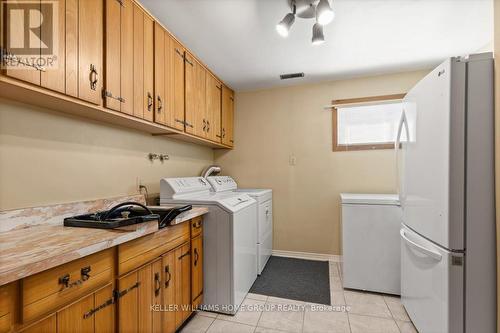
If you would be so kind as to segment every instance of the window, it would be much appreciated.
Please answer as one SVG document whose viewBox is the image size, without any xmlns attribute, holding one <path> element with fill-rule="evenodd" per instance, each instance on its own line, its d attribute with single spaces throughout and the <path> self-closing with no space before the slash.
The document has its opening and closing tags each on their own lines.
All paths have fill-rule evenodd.
<svg viewBox="0 0 500 333">
<path fill-rule="evenodd" d="M 402 100 L 404 94 L 381 96 L 333 101 L 333 151 L 365 150 L 380 149 L 393 149 L 395 140 L 402 111 Z"/>
</svg>

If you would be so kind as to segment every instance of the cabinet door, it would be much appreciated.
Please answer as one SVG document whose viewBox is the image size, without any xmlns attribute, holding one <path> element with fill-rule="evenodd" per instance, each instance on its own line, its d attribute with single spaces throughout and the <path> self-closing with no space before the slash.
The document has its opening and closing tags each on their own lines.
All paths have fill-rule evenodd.
<svg viewBox="0 0 500 333">
<path fill-rule="evenodd" d="M 176 328 L 176 314 L 172 305 L 175 305 L 176 287 L 176 282 L 175 266 L 176 261 L 175 254 L 176 250 L 172 250 L 162 256 L 163 276 L 163 302 L 162 304 L 166 307 L 163 313 L 163 321 L 164 333 L 171 333 L 175 332 Z"/>
<path fill-rule="evenodd" d="M 110 302 L 113 298 L 113 285 L 109 283 L 109 285 L 95 292 L 94 299 L 95 307 L 100 309 L 94 313 L 94 317 L 95 333 L 113 333 L 115 330 L 115 308 L 114 304 L 110 304 Z"/>
<path fill-rule="evenodd" d="M 33 325 L 21 330 L 20 332 L 25 333 L 52 333 L 57 332 L 57 325 L 56 314 L 54 314 L 49 317 Z"/>
<path fill-rule="evenodd" d="M 193 125 L 195 130 L 195 135 L 199 137 L 206 137 L 207 131 L 206 133 L 207 110 L 206 81 L 207 73 L 205 67 L 199 63 L 195 61 L 196 87 L 196 101 L 195 120 Z"/>
<path fill-rule="evenodd" d="M 151 17 L 144 13 L 143 22 L 144 29 L 143 30 L 144 35 L 143 42 L 144 42 L 143 63 L 143 118 L 149 121 L 153 121 L 154 103 L 153 104 L 154 98 L 154 22 Z"/>
<path fill-rule="evenodd" d="M 155 105 L 154 121 L 161 124 L 165 124 L 165 112 L 164 108 L 165 104 L 165 32 L 161 26 L 157 22 L 154 25 L 154 82 L 155 96 L 154 107 Z"/>
<path fill-rule="evenodd" d="M 190 54 L 186 52 L 185 57 L 185 123 L 185 132 L 192 134 L 196 134 L 195 124 L 196 120 L 197 104 L 197 84 L 196 67 L 195 62 L 193 58 Z"/>
<path fill-rule="evenodd" d="M 121 4 L 116 0 L 106 0 L 105 4 L 106 28 L 106 64 L 105 68 L 106 72 L 105 83 L 105 100 L 104 98 L 105 107 L 113 110 L 120 111 L 120 103 L 119 99 L 120 93 L 120 76 L 121 72 L 120 57 L 121 42 L 120 33 L 120 20 Z"/>
<path fill-rule="evenodd" d="M 191 240 L 191 248 L 192 252 L 191 259 L 191 274 L 192 278 L 191 287 L 191 294 L 193 308 L 201 304 L 203 296 L 203 246 L 202 235 L 199 235 Z"/>
<path fill-rule="evenodd" d="M 222 94 L 222 127 L 221 129 L 222 143 L 229 146 L 233 146 L 233 128 L 234 106 L 234 94 L 230 89 L 223 85 Z"/>
<path fill-rule="evenodd" d="M 174 101 L 172 117 L 173 115 L 173 123 L 170 125 L 173 127 L 180 130 L 184 130 L 185 98 L 185 89 L 184 82 L 185 84 L 184 75 L 185 75 L 184 70 L 185 65 L 184 56 L 185 50 L 176 40 L 171 39 L 173 52 L 172 54 L 173 58 L 173 103 Z"/>
<path fill-rule="evenodd" d="M 41 86 L 61 93 L 65 93 L 65 34 L 66 0 L 57 0 L 53 2 L 57 7 L 57 20 L 53 21 L 58 23 L 56 27 L 57 31 L 57 43 L 53 45 L 58 49 L 54 51 L 54 55 L 57 56 L 57 60 L 53 62 L 52 67 L 47 64 L 45 71 L 41 71 Z M 53 34 L 51 25 L 47 24 L 41 26 L 41 33 L 42 37 L 47 34 Z M 43 17 L 49 17 L 47 11 L 52 10 L 52 6 L 42 6 L 41 10 Z"/>
<path fill-rule="evenodd" d="M 5 2 L 7 0 L 2 0 L 2 7 L 8 4 L 9 13 L 3 13 L 7 19 L 2 29 L 5 27 L 6 45 L 3 45 L 12 56 L 4 72 L 7 76 L 34 84 L 39 86 L 41 81 L 40 68 L 36 66 L 33 62 L 28 60 L 27 57 L 36 57 L 40 56 L 40 41 L 32 40 L 27 41 L 25 38 L 25 23 L 24 16 L 25 10 L 22 0 Z M 34 34 L 40 36 L 40 24 L 41 16 L 39 11 L 32 11 L 34 17 L 30 17 L 30 23 L 32 23 L 33 28 L 30 29 Z M 18 49 L 22 49 L 29 45 L 31 55 L 22 55 L 23 51 Z M 35 1 L 31 4 L 40 8 L 40 1 Z"/>
<path fill-rule="evenodd" d="M 139 118 L 144 118 L 147 105 L 144 98 L 144 94 L 146 90 L 144 86 L 145 50 L 145 28 L 146 26 L 143 11 L 134 3 L 133 8 L 134 13 L 133 18 L 133 60 L 134 58 L 133 67 L 133 115 Z"/>
<path fill-rule="evenodd" d="M 207 138 L 213 141 L 217 142 L 221 142 L 221 96 L 222 84 L 212 75 L 208 72 L 207 77 Z"/>
<path fill-rule="evenodd" d="M 86 312 L 87 313 L 95 307 L 94 298 L 94 293 L 88 296 L 83 298 L 77 302 L 65 308 L 57 313 L 57 332 L 74 332 L 89 333 L 94 332 L 94 316 L 85 316 Z"/>
<path fill-rule="evenodd" d="M 152 305 L 156 305 L 161 308 L 163 301 L 162 297 L 163 289 L 162 269 L 163 265 L 160 257 L 151 264 L 153 275 L 152 288 L 153 286 L 152 299 Z M 162 311 L 152 311 L 152 331 L 160 333 L 162 332 Z M 148 311 L 150 311 L 150 307 L 148 307 Z"/>
<path fill-rule="evenodd" d="M 79 0 L 66 0 L 65 5 L 65 25 L 66 23 L 65 32 L 65 94 L 74 97 L 78 97 L 78 79 L 79 81 L 78 72 L 78 20 Z"/>
<path fill-rule="evenodd" d="M 175 303 L 179 309 L 175 313 L 175 319 L 177 328 L 188 318 L 191 312 L 189 308 L 191 305 L 191 287 L 190 270 L 191 266 L 190 255 L 191 255 L 190 248 L 190 244 L 186 243 L 185 245 L 181 246 L 175 250 L 175 255 L 176 259 L 175 268 L 176 283 L 175 290 Z"/>
<path fill-rule="evenodd" d="M 84 1 L 79 1 L 79 16 L 78 25 L 79 45 L 78 49 L 79 57 L 79 98 L 95 104 L 101 104 L 102 80 L 102 55 L 103 33 L 103 0 L 86 0 Z"/>
<path fill-rule="evenodd" d="M 120 36 L 121 34 L 120 75 L 120 90 L 121 106 L 120 111 L 124 113 L 132 115 L 134 112 L 133 106 L 134 106 L 133 100 L 134 88 L 134 38 L 134 6 L 132 0 L 121 0 L 123 4 L 121 7 Z"/>
</svg>

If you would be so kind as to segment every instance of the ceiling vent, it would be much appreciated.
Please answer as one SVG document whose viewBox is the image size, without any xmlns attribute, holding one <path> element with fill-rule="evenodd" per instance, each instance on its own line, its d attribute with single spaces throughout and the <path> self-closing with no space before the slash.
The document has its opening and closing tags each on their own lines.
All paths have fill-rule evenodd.
<svg viewBox="0 0 500 333">
<path fill-rule="evenodd" d="M 302 73 L 298 73 L 284 74 L 280 75 L 280 79 L 283 80 L 291 79 L 296 78 L 300 78 L 305 76 L 303 72 Z"/>
</svg>

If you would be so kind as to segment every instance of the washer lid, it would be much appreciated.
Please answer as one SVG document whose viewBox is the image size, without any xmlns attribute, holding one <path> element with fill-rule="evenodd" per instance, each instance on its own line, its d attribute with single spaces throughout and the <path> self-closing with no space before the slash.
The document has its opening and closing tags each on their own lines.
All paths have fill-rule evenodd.
<svg viewBox="0 0 500 333">
<path fill-rule="evenodd" d="M 399 199 L 397 194 L 363 194 L 345 193 L 341 193 L 341 204 L 360 204 L 383 205 L 399 205 Z"/>
</svg>

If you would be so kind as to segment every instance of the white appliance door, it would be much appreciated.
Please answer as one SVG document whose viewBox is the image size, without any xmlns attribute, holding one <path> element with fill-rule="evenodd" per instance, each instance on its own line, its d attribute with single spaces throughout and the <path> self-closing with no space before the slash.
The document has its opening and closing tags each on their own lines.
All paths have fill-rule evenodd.
<svg viewBox="0 0 500 333">
<path fill-rule="evenodd" d="M 406 122 L 402 128 L 407 131 L 407 141 L 403 142 L 401 154 L 403 166 L 400 170 L 399 190 L 400 200 L 403 210 L 403 222 L 411 228 L 420 234 L 445 248 L 452 249 L 463 249 L 463 219 L 459 216 L 453 216 L 463 211 L 463 207 L 453 206 L 456 201 L 459 205 L 463 205 L 463 201 L 458 200 L 459 192 L 450 188 L 450 178 L 452 174 L 450 170 L 450 143 L 451 127 L 454 120 L 450 116 L 452 88 L 451 82 L 452 68 L 451 62 L 456 60 L 449 59 L 421 80 L 406 96 L 404 100 L 404 116 L 401 120 Z M 454 179 L 453 183 L 460 184 L 463 179 Z M 457 161 L 456 165 L 463 165 L 463 154 L 462 161 Z M 452 144 L 457 145 L 459 140 L 455 140 Z M 451 227 L 449 221 L 454 221 Z"/>
<path fill-rule="evenodd" d="M 257 228 L 256 203 L 254 200 L 254 204 L 246 207 L 234 213 L 232 222 L 232 233 L 233 255 L 232 259 L 233 279 L 233 304 L 237 306 L 241 304 L 257 277 Z"/>
<path fill-rule="evenodd" d="M 464 258 L 462 254 L 454 254 L 436 245 L 420 236 L 405 226 L 400 229 L 401 245 L 401 295 L 403 304 L 418 332 L 423 333 L 463 333 L 463 324 L 464 266 Z"/>
<path fill-rule="evenodd" d="M 273 219 L 272 208 L 272 200 L 268 200 L 260 204 L 258 210 L 258 274 L 261 274 L 268 260 L 271 255 L 272 249 L 272 230 L 273 226 L 272 223 Z"/>
</svg>

